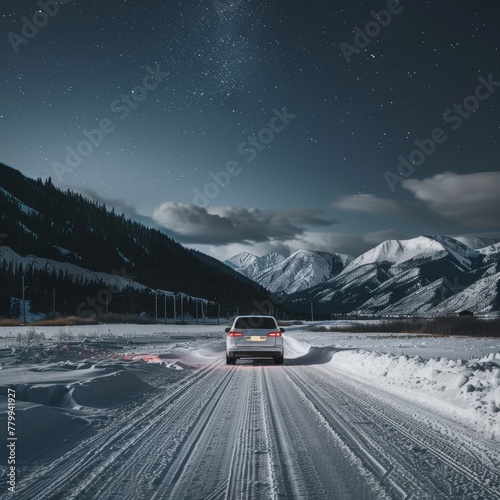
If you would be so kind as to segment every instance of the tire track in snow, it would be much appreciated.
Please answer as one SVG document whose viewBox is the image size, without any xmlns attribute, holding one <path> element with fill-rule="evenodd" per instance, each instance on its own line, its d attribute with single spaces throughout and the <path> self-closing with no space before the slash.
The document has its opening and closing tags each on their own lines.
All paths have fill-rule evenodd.
<svg viewBox="0 0 500 500">
<path fill-rule="evenodd" d="M 177 403 L 185 398 L 187 393 L 192 398 L 193 388 L 201 387 L 196 393 L 204 394 L 213 382 L 212 379 L 220 376 L 217 368 L 220 362 L 196 371 L 172 386 L 169 393 L 161 392 L 145 398 L 150 407 L 143 401 L 123 409 L 127 412 L 102 431 L 81 443 L 57 460 L 19 481 L 18 486 L 19 498 L 47 500 L 54 499 L 93 498 L 85 493 L 86 487 L 96 488 L 100 482 L 113 481 L 112 474 L 106 476 L 106 471 L 110 472 L 119 463 L 126 463 L 127 454 L 151 432 L 158 423 L 164 421 L 165 408 L 175 408 Z M 124 478 L 124 480 L 134 482 L 139 476 Z"/>
<path fill-rule="evenodd" d="M 344 500 L 366 498 L 375 498 L 380 499 L 389 498 L 370 473 L 360 467 L 353 466 L 353 458 L 349 451 L 339 439 L 329 431 L 320 415 L 311 411 L 300 392 L 294 389 L 283 368 L 270 369 L 264 374 L 269 418 L 269 434 L 274 437 L 273 462 L 280 498 L 321 499 L 335 498 Z"/>
<path fill-rule="evenodd" d="M 390 454 L 382 447 L 375 446 L 371 440 L 362 438 L 349 424 L 350 419 L 346 419 L 344 415 L 340 415 L 333 411 L 331 403 L 335 400 L 327 393 L 320 394 L 317 389 L 313 389 L 294 373 L 289 371 L 288 376 L 297 389 L 310 404 L 314 410 L 325 422 L 330 430 L 351 452 L 359 461 L 356 465 L 372 473 L 378 480 L 381 486 L 385 484 L 389 491 L 390 497 L 406 499 L 410 497 L 410 491 L 416 487 L 416 483 L 408 484 L 408 478 L 399 478 L 403 485 L 391 477 L 394 466 L 390 458 Z M 340 402 L 341 407 L 346 403 Z"/>
<path fill-rule="evenodd" d="M 499 453 L 489 452 L 490 461 L 482 460 L 484 449 L 468 446 L 463 438 L 451 443 L 435 426 L 425 427 L 427 415 L 422 409 L 345 376 L 329 365 L 302 365 L 276 366 L 266 362 L 226 366 L 220 358 L 209 365 L 123 409 L 121 414 L 93 436 L 84 440 L 58 460 L 19 480 L 16 500 L 83 500 L 106 499 L 135 500 L 166 499 L 239 500 L 295 498 L 305 500 L 378 498 L 383 499 L 497 498 Z M 451 426 L 456 435 L 460 428 Z"/>
<path fill-rule="evenodd" d="M 498 469 L 500 462 L 500 453 L 497 449 L 496 458 L 497 467 L 480 451 L 479 446 L 467 439 L 457 426 L 449 421 L 446 429 L 454 438 L 435 430 L 436 422 L 429 419 L 426 423 L 422 416 L 427 413 L 421 408 L 417 409 L 406 403 L 410 410 L 403 411 L 405 405 L 400 402 L 390 408 L 385 402 L 377 401 L 377 419 L 386 424 L 392 442 L 398 447 L 406 450 L 405 457 L 415 455 L 414 465 L 417 471 L 423 464 L 427 465 L 428 478 L 443 492 L 451 498 L 464 497 L 500 499 L 500 473 Z M 365 415 L 373 415 L 374 408 L 372 400 L 367 395 L 362 396 L 360 392 L 350 392 L 351 398 Z M 343 387 L 344 394 L 348 394 Z"/>
<path fill-rule="evenodd" d="M 237 404 L 242 396 L 235 391 L 236 385 L 234 379 L 237 373 L 227 367 L 222 367 L 227 374 L 219 385 L 207 404 L 188 433 L 173 462 L 168 465 L 160 481 L 156 481 L 158 487 L 150 499 L 177 498 L 203 499 L 207 497 L 207 492 L 221 491 L 220 485 L 225 481 L 224 472 L 224 461 L 218 461 L 224 456 L 229 445 L 230 427 L 234 418 L 239 419 L 240 410 Z"/>
<path fill-rule="evenodd" d="M 301 386 L 316 408 L 338 429 L 342 427 L 375 457 L 387 466 L 388 472 L 382 478 L 403 485 L 402 489 L 415 498 L 500 498 L 500 476 L 497 469 L 473 443 L 461 438 L 459 429 L 448 421 L 446 428 L 455 429 L 453 441 L 428 424 L 436 421 L 431 419 L 426 422 L 421 416 L 426 414 L 423 409 L 381 393 L 337 371 L 331 366 L 317 367 L 302 367 L 300 381 L 293 374 L 294 382 Z M 496 463 L 499 463 L 500 454 L 496 452 Z"/>
<path fill-rule="evenodd" d="M 250 377 L 250 385 L 249 390 L 245 395 L 245 407 L 240 427 L 234 443 L 234 452 L 232 457 L 228 485 L 225 495 L 226 499 L 276 498 L 274 487 L 275 482 L 270 462 L 271 449 L 266 423 L 266 410 L 263 403 L 262 368 L 250 367 L 240 367 L 239 369 L 246 372 Z"/>
<path fill-rule="evenodd" d="M 302 437 L 298 423 L 288 415 L 289 411 L 282 399 L 276 393 L 276 387 L 269 380 L 271 374 L 265 373 L 264 378 L 265 393 L 267 397 L 267 423 L 268 431 L 273 442 L 273 461 L 277 478 L 276 488 L 280 496 L 286 498 L 308 498 L 310 494 L 314 498 L 324 498 L 325 492 L 320 484 L 319 476 L 312 463 L 312 457 L 305 451 L 307 447 Z"/>
</svg>

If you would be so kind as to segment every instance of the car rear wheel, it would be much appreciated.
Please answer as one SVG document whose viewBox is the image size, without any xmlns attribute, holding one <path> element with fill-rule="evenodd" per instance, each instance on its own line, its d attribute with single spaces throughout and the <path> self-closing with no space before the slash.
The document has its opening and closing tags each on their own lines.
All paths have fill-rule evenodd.
<svg viewBox="0 0 500 500">
<path fill-rule="evenodd" d="M 228 356 L 226 356 L 226 364 L 228 365 L 235 364 L 236 360 L 235 358 L 232 358 Z"/>
<path fill-rule="evenodd" d="M 283 365 L 284 363 L 284 356 L 283 356 L 279 358 L 274 358 L 274 363 L 277 365 Z"/>
</svg>

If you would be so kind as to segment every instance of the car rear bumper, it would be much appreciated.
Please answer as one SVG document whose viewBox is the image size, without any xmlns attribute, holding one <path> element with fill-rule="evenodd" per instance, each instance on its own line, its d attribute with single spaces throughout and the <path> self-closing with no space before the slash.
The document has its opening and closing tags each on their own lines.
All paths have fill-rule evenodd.
<svg viewBox="0 0 500 500">
<path fill-rule="evenodd" d="M 232 358 L 255 358 L 264 357 L 275 358 L 279 358 L 283 357 L 283 351 L 284 351 L 282 347 L 276 347 L 274 348 L 268 347 L 260 349 L 256 348 L 251 348 L 248 347 L 244 348 L 235 348 L 227 350 L 226 353 L 227 357 Z"/>
</svg>

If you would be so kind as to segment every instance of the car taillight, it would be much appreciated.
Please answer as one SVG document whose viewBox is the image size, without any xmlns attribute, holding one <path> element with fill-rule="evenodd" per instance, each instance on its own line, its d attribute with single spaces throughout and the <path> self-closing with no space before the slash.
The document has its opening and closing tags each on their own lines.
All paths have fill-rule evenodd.
<svg viewBox="0 0 500 500">
<path fill-rule="evenodd" d="M 239 331 L 229 331 L 228 334 L 229 337 L 239 337 L 243 336 L 243 333 Z"/>
<path fill-rule="evenodd" d="M 283 334 L 279 331 L 272 331 L 274 332 L 269 332 L 268 335 L 270 337 L 281 337 L 282 335 Z"/>
</svg>

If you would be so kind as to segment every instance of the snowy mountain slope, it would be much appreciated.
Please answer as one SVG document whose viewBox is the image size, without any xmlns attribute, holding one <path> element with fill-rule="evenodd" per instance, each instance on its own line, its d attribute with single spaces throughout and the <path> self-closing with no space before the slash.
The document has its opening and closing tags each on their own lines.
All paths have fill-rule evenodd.
<svg viewBox="0 0 500 500">
<path fill-rule="evenodd" d="M 267 300 L 269 292 L 222 263 L 186 248 L 169 236 L 165 231 L 115 212 L 114 208 L 70 190 L 65 191 L 53 185 L 50 177 L 46 180 L 28 178 L 16 170 L 0 163 L 0 180 L 1 244 L 9 247 L 20 256 L 32 255 L 52 261 L 69 263 L 94 273 L 112 274 L 116 269 L 119 274 L 123 268 L 148 290 L 144 293 L 149 296 L 152 290 L 173 290 L 186 296 L 201 297 L 221 305 L 222 310 L 252 310 L 254 302 Z M 30 282 L 30 298 L 42 313 L 52 310 L 46 299 L 44 289 L 68 287 L 60 306 L 60 314 L 73 314 L 81 295 L 94 295 L 93 284 L 87 285 L 73 282 L 57 274 L 36 271 L 37 275 L 25 276 Z M 113 300 L 110 312 L 155 314 L 154 302 L 139 296 L 143 293 L 130 290 Z M 18 281 L 11 268 L 0 266 L 0 316 L 12 315 L 10 294 L 19 299 Z M 117 279 L 105 280 L 111 286 Z"/>
<path fill-rule="evenodd" d="M 94 283 L 106 287 L 114 293 L 128 289 L 132 289 L 143 293 L 145 292 L 154 293 L 155 290 L 133 280 L 133 276 L 127 277 L 124 269 L 111 273 L 96 272 L 70 263 L 62 262 L 38 257 L 33 255 L 29 255 L 25 257 L 20 256 L 9 247 L 0 246 L 0 263 L 4 261 L 15 269 L 21 264 L 25 273 L 28 269 L 46 271 L 50 273 L 54 272 L 69 276 L 72 281 L 77 285 L 83 282 L 90 284 Z M 196 301 L 199 303 L 208 304 L 212 302 L 203 298 L 181 293 L 179 295 L 188 301 Z M 174 297 L 178 293 L 166 290 L 160 290 L 162 296 L 167 296 Z"/>
<path fill-rule="evenodd" d="M 254 262 L 243 268 L 242 273 L 251 279 L 260 283 L 262 275 L 284 260 L 286 258 L 282 255 L 277 253 L 268 253 L 261 257 L 258 257 Z"/>
<path fill-rule="evenodd" d="M 348 272 L 356 267 L 379 262 L 386 262 L 392 265 L 399 265 L 409 260 L 416 259 L 435 258 L 436 254 L 443 251 L 443 247 L 436 241 L 425 236 L 421 236 L 416 238 L 408 240 L 388 240 L 371 249 L 352 261 L 343 272 Z"/>
<path fill-rule="evenodd" d="M 14 252 L 10 247 L 0 246 L 0 263 L 4 260 L 9 264 L 11 263 L 14 269 L 22 264 L 24 270 L 31 268 L 38 270 L 42 270 L 59 273 L 68 274 L 76 284 L 82 280 L 92 283 L 102 282 L 106 286 L 121 290 L 127 287 L 131 287 L 139 291 L 143 291 L 149 288 L 136 282 L 131 279 L 120 275 L 120 270 L 115 274 L 111 274 L 93 271 L 70 263 L 62 262 L 30 255 L 23 257 Z"/>
<path fill-rule="evenodd" d="M 342 270 L 348 257 L 324 252 L 317 252 L 306 250 L 300 250 L 290 256 L 262 273 L 259 279 L 260 284 L 274 292 L 280 292 L 291 293 L 302 290 L 323 282 Z"/>
<path fill-rule="evenodd" d="M 314 303 L 315 310 L 319 313 L 327 313 L 331 312 L 340 313 L 349 313 L 356 309 L 368 299 L 373 291 L 384 282 L 391 278 L 387 265 L 368 264 L 351 270 L 350 272 L 340 274 L 326 281 L 326 282 L 296 293 L 290 295 L 288 298 L 295 307 L 305 311 L 309 310 L 311 303 Z"/>
<path fill-rule="evenodd" d="M 494 245 L 485 249 L 475 250 L 452 238 L 443 236 L 423 236 L 409 240 L 389 240 L 363 254 L 351 262 L 336 276 L 305 290 L 290 294 L 288 298 L 296 307 L 300 307 L 305 312 L 313 302 L 317 307 L 318 313 L 348 313 L 368 315 L 403 314 L 422 314 L 434 308 L 441 302 L 466 289 L 479 280 L 490 278 L 500 272 L 500 256 L 498 252 L 499 245 Z"/>
<path fill-rule="evenodd" d="M 478 250 L 485 247 L 499 243 L 500 241 L 498 238 L 487 237 L 469 236 L 459 236 L 455 237 L 452 237 L 456 240 L 464 244 L 470 248 Z"/>
<path fill-rule="evenodd" d="M 274 252 L 266 254 L 260 257 L 258 257 L 250 253 L 243 252 L 223 262 L 228 265 L 238 272 L 263 286 L 260 281 L 261 277 L 266 271 L 285 259 L 283 255 Z"/>
<path fill-rule="evenodd" d="M 433 235 L 428 237 L 440 243 L 445 251 L 459 263 L 463 268 L 463 270 L 470 270 L 481 256 L 480 252 L 474 249 L 468 247 L 468 246 L 453 238 L 446 236 Z"/>
<path fill-rule="evenodd" d="M 349 272 L 353 268 L 363 265 L 379 262 L 387 262 L 394 266 L 402 266 L 404 263 L 406 267 L 439 259 L 447 254 L 455 260 L 457 267 L 468 270 L 471 268 L 473 260 L 479 257 L 479 252 L 470 248 L 463 244 L 451 238 L 443 236 L 419 236 L 419 237 L 407 240 L 389 240 L 384 242 L 355 259 L 346 267 L 345 272 Z"/>
<path fill-rule="evenodd" d="M 433 315 L 441 315 L 455 313 L 465 310 L 471 311 L 475 313 L 489 313 L 500 310 L 500 273 L 495 274 L 481 279 L 465 289 L 444 300 L 428 312 Z"/>
<path fill-rule="evenodd" d="M 0 187 L 0 194 L 13 201 L 17 203 L 22 211 L 26 214 L 34 215 L 40 217 L 41 215 L 35 210 L 24 203 L 4 188 Z"/>
<path fill-rule="evenodd" d="M 412 314 L 425 314 L 446 298 L 447 282 L 446 278 L 441 278 L 425 286 L 421 286 L 398 301 L 392 304 L 387 304 L 387 306 L 380 310 L 378 314 L 385 315 L 406 315 L 410 310 Z"/>
<path fill-rule="evenodd" d="M 252 259 L 250 254 L 239 254 L 225 262 L 231 265 L 249 262 L 246 266 L 237 267 L 236 270 L 257 282 L 272 292 L 280 292 L 291 293 L 303 290 L 321 283 L 339 273 L 353 257 L 347 255 L 307 250 L 300 250 L 285 258 L 282 254 L 271 253 Z"/>
<path fill-rule="evenodd" d="M 245 268 L 250 265 L 256 262 L 260 258 L 248 252 L 242 252 L 223 262 L 230 267 L 237 270 Z"/>
<path fill-rule="evenodd" d="M 500 243 L 497 243 L 478 249 L 478 252 L 484 257 L 487 262 L 500 259 Z"/>
<path fill-rule="evenodd" d="M 415 268 L 398 274 L 390 278 L 382 283 L 372 291 L 368 300 L 357 308 L 354 314 L 378 314 L 383 310 L 398 302 L 403 298 L 421 288 L 421 275 L 419 269 Z"/>
</svg>

